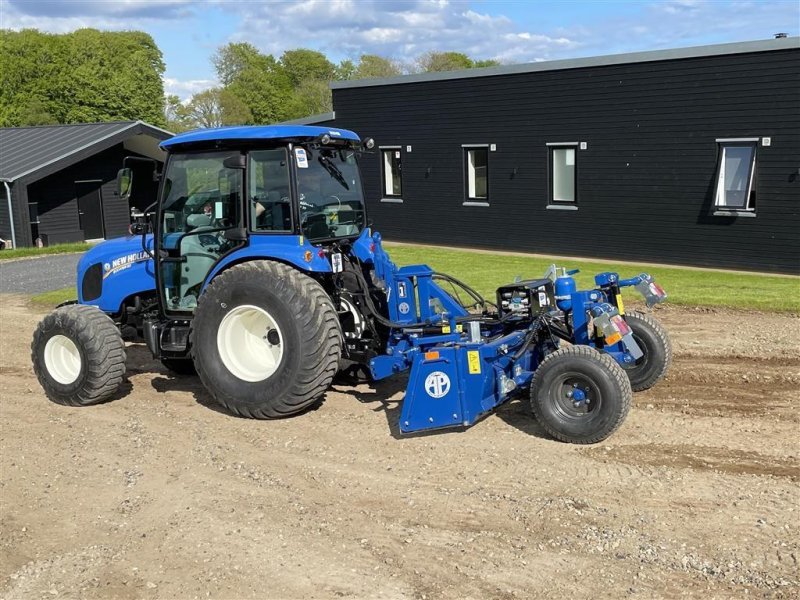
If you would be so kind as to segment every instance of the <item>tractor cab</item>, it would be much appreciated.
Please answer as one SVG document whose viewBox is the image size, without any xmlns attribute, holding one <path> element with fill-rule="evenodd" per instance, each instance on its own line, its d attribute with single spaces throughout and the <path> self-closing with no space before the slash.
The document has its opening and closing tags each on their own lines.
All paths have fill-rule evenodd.
<svg viewBox="0 0 800 600">
<path fill-rule="evenodd" d="M 155 228 L 155 248 L 157 279 L 165 313 L 179 316 L 193 312 L 204 283 L 212 269 L 227 256 L 245 247 L 255 246 L 264 248 L 289 243 L 298 245 L 298 238 L 312 245 L 323 246 L 357 238 L 367 224 L 357 156 L 364 146 L 354 133 L 345 130 L 316 127 L 286 126 L 262 127 L 236 127 L 202 130 L 179 135 L 161 144 L 169 153 L 162 178 Z"/>
</svg>

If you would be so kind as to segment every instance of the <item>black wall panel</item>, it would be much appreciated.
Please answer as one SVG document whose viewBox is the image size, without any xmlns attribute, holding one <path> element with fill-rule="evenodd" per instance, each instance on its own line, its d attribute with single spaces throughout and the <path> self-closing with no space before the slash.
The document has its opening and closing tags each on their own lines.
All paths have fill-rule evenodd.
<svg viewBox="0 0 800 600">
<path fill-rule="evenodd" d="M 381 202 L 380 155 L 365 155 L 362 165 L 371 219 L 387 239 L 567 255 L 795 273 L 800 269 L 800 48 L 776 51 L 391 85 L 334 89 L 336 126 L 352 129 L 380 145 L 401 145 L 403 154 L 403 204 Z M 713 216 L 712 202 L 717 156 L 717 138 L 771 137 L 771 146 L 758 146 L 756 218 Z M 578 211 L 548 210 L 548 142 L 587 142 L 587 150 L 577 150 Z M 489 156 L 489 207 L 464 206 L 463 144 L 497 144 Z"/>
</svg>

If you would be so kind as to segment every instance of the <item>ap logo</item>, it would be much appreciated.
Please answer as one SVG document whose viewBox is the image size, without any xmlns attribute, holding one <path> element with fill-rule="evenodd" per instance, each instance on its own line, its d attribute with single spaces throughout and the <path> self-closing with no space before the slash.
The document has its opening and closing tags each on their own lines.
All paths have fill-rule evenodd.
<svg viewBox="0 0 800 600">
<path fill-rule="evenodd" d="M 424 385 L 426 391 L 428 395 L 434 398 L 441 398 L 449 392 L 450 386 L 450 380 L 448 376 L 442 372 L 436 371 L 429 374 L 426 379 Z"/>
</svg>

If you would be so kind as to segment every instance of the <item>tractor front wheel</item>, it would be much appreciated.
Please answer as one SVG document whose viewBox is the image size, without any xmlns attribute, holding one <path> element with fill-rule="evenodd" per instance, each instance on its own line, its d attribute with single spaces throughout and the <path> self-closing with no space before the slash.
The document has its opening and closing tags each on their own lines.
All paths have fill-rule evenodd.
<svg viewBox="0 0 800 600">
<path fill-rule="evenodd" d="M 126 356 L 124 344 L 119 330 L 111 318 L 93 306 L 71 304 L 57 309 L 43 319 L 35 331 L 31 347 L 34 371 L 48 398 L 55 403 L 70 406 L 87 406 L 108 400 L 116 393 L 123 381 L 126 370 Z"/>
<path fill-rule="evenodd" d="M 621 367 L 609 356 L 587 346 L 567 346 L 547 355 L 536 370 L 531 385 L 531 403 L 533 413 L 546 432 L 554 438 L 568 443 L 589 444 L 601 441 L 609 436 L 622 424 L 630 409 L 632 393 L 629 381 Z"/>
<path fill-rule="evenodd" d="M 659 321 L 647 314 L 636 311 L 632 311 L 625 314 L 625 320 L 631 328 L 633 337 L 643 352 L 643 356 L 636 361 L 634 365 L 624 368 L 634 392 L 642 391 L 650 388 L 665 376 L 671 363 L 672 357 L 672 350 L 669 337 Z"/>
<path fill-rule="evenodd" d="M 278 418 L 295 414 L 320 400 L 336 373 L 341 353 L 342 335 L 336 310 L 330 297 L 314 279 L 285 264 L 264 260 L 234 266 L 217 276 L 201 296 L 192 324 L 191 339 L 194 365 L 203 383 L 216 401 L 237 415 L 252 418 Z"/>
</svg>

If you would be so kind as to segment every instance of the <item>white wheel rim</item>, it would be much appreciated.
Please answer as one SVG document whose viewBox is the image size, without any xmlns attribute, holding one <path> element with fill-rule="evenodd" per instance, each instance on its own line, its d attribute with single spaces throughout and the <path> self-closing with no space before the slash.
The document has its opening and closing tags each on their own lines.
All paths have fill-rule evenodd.
<svg viewBox="0 0 800 600">
<path fill-rule="evenodd" d="M 43 355 L 46 368 L 51 377 L 59 383 L 66 385 L 70 384 L 77 380 L 81 371 L 81 355 L 75 343 L 69 338 L 63 335 L 55 335 L 49 339 L 44 349 Z"/>
<path fill-rule="evenodd" d="M 242 380 L 250 382 L 264 381 L 276 372 L 283 356 L 284 342 L 283 334 L 272 316 L 262 308 L 251 305 L 241 305 L 231 310 L 223 319 L 218 329 L 217 340 L 218 351 L 224 365 L 233 375 Z M 271 343 L 269 337 L 275 342 L 275 333 L 270 334 L 271 330 L 277 333 L 277 343 Z"/>
</svg>

